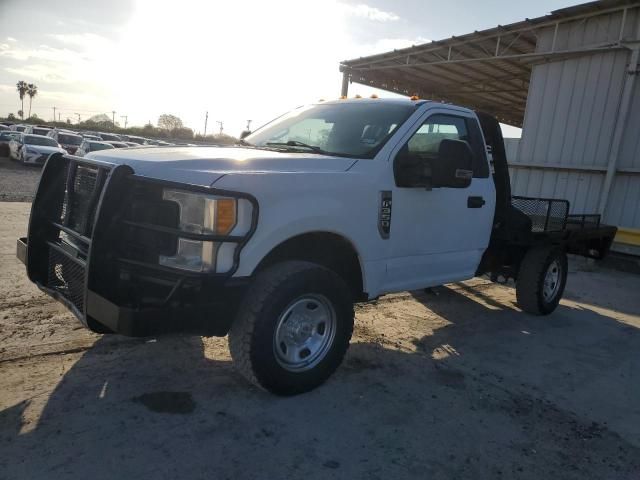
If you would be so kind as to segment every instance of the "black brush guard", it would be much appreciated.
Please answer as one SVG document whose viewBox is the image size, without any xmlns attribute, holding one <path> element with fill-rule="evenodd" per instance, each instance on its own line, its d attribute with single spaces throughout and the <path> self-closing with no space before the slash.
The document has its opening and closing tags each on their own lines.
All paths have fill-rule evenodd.
<svg viewBox="0 0 640 480">
<path fill-rule="evenodd" d="M 255 230 L 257 221 L 257 202 L 250 196 L 245 197 L 254 205 L 252 225 L 248 234 L 239 237 L 203 235 L 201 239 L 236 243 L 233 269 L 223 274 L 216 274 L 180 271 L 145 262 L 122 258 L 115 254 L 121 246 L 121 228 L 127 227 L 143 230 L 158 228 L 175 239 L 186 234 L 176 228 L 160 227 L 121 219 L 122 202 L 136 177 L 130 167 L 65 155 L 52 155 L 45 165 L 32 206 L 27 238 L 18 240 L 17 256 L 26 266 L 29 279 L 45 292 L 65 305 L 87 327 L 95 331 L 119 333 L 133 337 L 178 330 L 188 330 L 204 334 L 225 335 L 231 322 L 228 318 L 212 321 L 211 313 L 216 310 L 226 312 L 217 301 L 209 302 L 201 301 L 202 297 L 192 295 L 190 301 L 177 301 L 180 292 L 185 286 L 196 292 L 204 287 L 217 286 L 243 287 L 247 280 L 231 278 L 238 265 L 240 250 Z M 166 287 L 167 295 L 157 301 L 142 305 L 126 305 L 109 293 L 124 271 L 128 275 L 139 273 L 150 279 L 161 278 Z M 181 188 L 199 190 L 214 194 L 232 194 L 202 187 L 172 185 Z M 232 297 L 227 290 L 224 296 L 227 300 Z M 141 183 L 151 181 L 140 178 Z M 159 185 L 171 183 L 158 181 Z M 205 298 L 211 299 L 210 291 Z M 190 238 L 199 237 L 189 233 Z"/>
</svg>

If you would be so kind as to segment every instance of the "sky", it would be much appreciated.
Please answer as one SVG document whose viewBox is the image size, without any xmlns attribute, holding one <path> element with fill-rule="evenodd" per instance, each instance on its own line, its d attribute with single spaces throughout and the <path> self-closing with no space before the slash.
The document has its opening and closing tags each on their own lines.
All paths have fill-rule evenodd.
<svg viewBox="0 0 640 480">
<path fill-rule="evenodd" d="M 104 112 L 124 126 L 125 114 L 129 126 L 156 123 L 160 114 L 168 113 L 179 116 L 187 126 L 202 134 L 207 111 L 209 133 L 219 129 L 218 120 L 223 122 L 225 133 L 237 136 L 249 120 L 256 127 L 302 104 L 339 97 L 341 84 L 340 61 L 450 37 L 542 15 L 575 3 L 568 0 L 539 0 L 535 3 L 516 0 L 465 0 L 444 2 L 431 0 L 264 0 L 250 1 L 182 0 L 30 0 L 0 0 L 0 117 L 21 109 L 15 85 L 20 80 L 37 84 L 40 93 L 33 99 L 32 111 L 42 118 L 52 119 L 54 105 L 63 119 L 85 119 Z M 393 94 L 352 83 L 348 94 L 393 96 Z M 506 136 L 518 136 L 518 129 L 508 129 Z"/>
</svg>

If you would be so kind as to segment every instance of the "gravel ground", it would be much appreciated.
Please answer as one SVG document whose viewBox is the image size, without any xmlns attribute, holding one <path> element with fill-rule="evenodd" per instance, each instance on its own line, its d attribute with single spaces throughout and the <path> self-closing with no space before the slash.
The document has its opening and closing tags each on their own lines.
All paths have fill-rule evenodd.
<svg viewBox="0 0 640 480">
<path fill-rule="evenodd" d="M 25 233 L 29 204 L 0 202 L 0 470 L 0 479 L 220 478 L 469 479 L 640 479 L 640 276 L 605 269 L 573 260 L 566 298 L 554 314 L 541 319 L 518 312 L 513 289 L 477 279 L 434 289 L 387 296 L 357 308 L 356 331 L 344 364 L 324 387 L 295 398 L 276 398 L 250 386 L 232 369 L 225 339 L 180 336 L 140 339 L 96 335 L 84 330 L 72 316 L 27 281 L 23 267 L 15 258 L 15 238 Z"/>
<path fill-rule="evenodd" d="M 0 157 L 0 201 L 14 201 L 23 202 L 32 200 L 40 177 L 41 166 L 26 166 L 21 164 L 6 157 Z"/>
</svg>

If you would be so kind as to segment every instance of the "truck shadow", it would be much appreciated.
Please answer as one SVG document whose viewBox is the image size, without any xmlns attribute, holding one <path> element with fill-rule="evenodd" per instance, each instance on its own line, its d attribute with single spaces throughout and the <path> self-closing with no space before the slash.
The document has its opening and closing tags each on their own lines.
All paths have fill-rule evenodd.
<svg viewBox="0 0 640 480">
<path fill-rule="evenodd" d="M 23 423 L 27 401 L 0 412 L 3 478 L 250 478 L 629 478 L 640 473 L 640 391 L 631 376 L 639 371 L 640 331 L 594 312 L 561 307 L 555 315 L 543 318 L 519 314 L 508 304 L 488 297 L 479 289 L 458 286 L 438 289 L 438 295 L 414 291 L 415 299 L 450 323 L 413 341 L 415 348 L 394 348 L 382 342 L 354 343 L 338 373 L 322 387 L 304 396 L 277 398 L 248 385 L 232 368 L 230 362 L 206 357 L 208 341 L 198 337 L 170 336 L 146 342 L 125 342 L 117 337 L 102 337 L 68 370 L 47 400 L 36 424 L 27 429 Z"/>
</svg>

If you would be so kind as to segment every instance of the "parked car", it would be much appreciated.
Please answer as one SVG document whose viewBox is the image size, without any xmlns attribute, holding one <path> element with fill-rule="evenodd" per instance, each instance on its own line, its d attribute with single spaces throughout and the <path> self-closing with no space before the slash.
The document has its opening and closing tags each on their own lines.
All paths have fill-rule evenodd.
<svg viewBox="0 0 640 480">
<path fill-rule="evenodd" d="M 20 161 L 24 164 L 36 164 L 43 165 L 51 153 L 67 153 L 55 140 L 47 136 L 23 133 L 13 138 L 9 144 L 11 158 Z"/>
<path fill-rule="evenodd" d="M 139 145 L 143 145 L 146 143 L 146 139 L 142 137 L 130 135 L 121 135 L 122 139 L 127 142 L 131 142 L 135 143 Z"/>
<path fill-rule="evenodd" d="M 10 130 L 18 132 L 23 133 L 25 129 L 26 129 L 28 125 L 16 124 L 10 126 Z"/>
<path fill-rule="evenodd" d="M 55 140 L 58 143 L 70 154 L 75 154 L 78 148 L 83 141 L 83 137 L 73 132 L 64 130 L 55 129 L 49 132 L 48 136 Z"/>
<path fill-rule="evenodd" d="M 0 124 L 0 131 L 9 131 L 11 130 L 10 127 L 2 124 Z"/>
<path fill-rule="evenodd" d="M 99 137 L 100 136 L 90 134 L 82 134 L 82 137 L 87 140 L 97 141 L 99 142 L 103 140 Z"/>
<path fill-rule="evenodd" d="M 52 129 L 52 128 L 44 126 L 30 125 L 25 128 L 25 129 L 23 133 L 27 134 L 31 134 L 47 136 L 50 131 L 51 133 Z"/>
<path fill-rule="evenodd" d="M 98 135 L 103 141 L 122 141 L 122 139 L 119 135 L 108 133 L 99 132 Z"/>
<path fill-rule="evenodd" d="M 116 148 L 129 148 L 129 145 L 126 143 L 128 142 L 118 141 L 106 141 L 104 142 L 112 145 Z M 138 146 L 136 143 L 135 146 Z"/>
<path fill-rule="evenodd" d="M 29 280 L 68 307 L 85 326 L 97 332 L 138 336 L 180 330 L 203 335 L 229 336 L 230 355 L 241 374 L 264 389 L 280 395 L 296 395 L 321 385 L 340 365 L 349 346 L 354 324 L 354 302 L 369 301 L 388 293 L 425 288 L 485 275 L 496 283 L 514 279 L 518 307 L 529 314 L 546 315 L 557 309 L 568 276 L 567 253 L 601 260 L 607 253 L 618 229 L 601 224 L 599 215 L 569 215 L 568 200 L 512 197 L 507 160 L 499 120 L 462 107 L 437 102 L 403 99 L 361 99 L 326 102 L 300 108 L 262 127 L 244 139 L 245 147 L 189 147 L 124 149 L 91 153 L 84 160 L 54 155 L 48 162 L 32 206 L 28 238 L 18 240 L 17 255 L 26 265 Z M 491 147 L 494 173 L 486 155 Z M 64 210 L 65 227 L 59 227 Z"/>
<path fill-rule="evenodd" d="M 0 130 L 0 157 L 10 157 L 10 148 L 9 146 L 10 142 L 13 138 L 21 135 L 21 133 L 7 130 Z"/>
<path fill-rule="evenodd" d="M 83 140 L 79 147 L 74 154 L 77 156 L 82 157 L 89 153 L 101 150 L 112 149 L 116 148 L 114 146 L 108 143 L 104 142 L 100 142 L 89 140 Z"/>
</svg>

